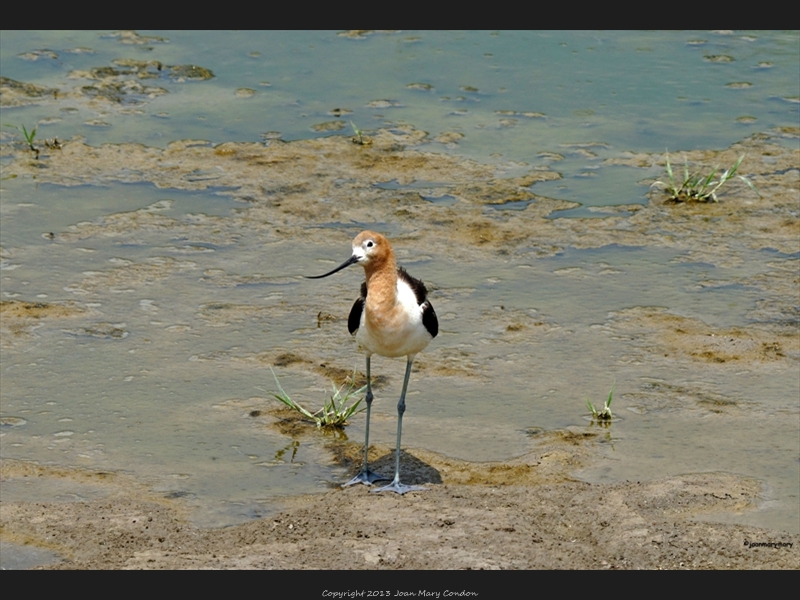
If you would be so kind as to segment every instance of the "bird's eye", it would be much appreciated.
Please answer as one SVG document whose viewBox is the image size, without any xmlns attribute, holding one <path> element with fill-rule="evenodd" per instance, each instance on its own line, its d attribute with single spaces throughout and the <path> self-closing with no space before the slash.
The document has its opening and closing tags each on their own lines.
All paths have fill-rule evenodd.
<svg viewBox="0 0 800 600">
<path fill-rule="evenodd" d="M 372 240 L 368 240 L 366 243 L 366 247 L 368 248 L 372 248 L 374 246 L 374 242 Z"/>
</svg>

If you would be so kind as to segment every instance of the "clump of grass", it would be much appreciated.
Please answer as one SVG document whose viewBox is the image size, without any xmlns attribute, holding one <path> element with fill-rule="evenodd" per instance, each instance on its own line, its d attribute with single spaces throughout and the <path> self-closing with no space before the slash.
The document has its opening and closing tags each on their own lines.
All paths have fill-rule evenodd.
<svg viewBox="0 0 800 600">
<path fill-rule="evenodd" d="M 39 150 L 35 147 L 33 142 L 36 137 L 37 127 L 35 127 L 30 131 L 23 125 L 20 126 L 8 125 L 9 127 L 13 127 L 22 133 L 24 138 L 27 143 L 29 148 L 35 155 L 38 160 Z"/>
<path fill-rule="evenodd" d="M 675 177 L 667 151 L 666 160 L 667 171 L 669 183 L 658 180 L 651 184 L 651 189 L 655 186 L 663 187 L 671 202 L 718 202 L 717 193 L 726 182 L 736 177 L 743 181 L 760 196 L 758 191 L 750 180 L 742 175 L 737 175 L 738 169 L 745 155 L 740 156 L 731 168 L 725 170 L 716 178 L 720 169 L 719 165 L 706 175 L 696 172 L 689 172 L 688 163 L 685 158 L 682 180 Z"/>
<path fill-rule="evenodd" d="M 593 419 L 599 422 L 610 422 L 613 417 L 610 407 L 613 398 L 613 394 L 615 386 L 614 382 L 610 391 L 607 399 L 602 409 L 598 411 L 588 398 L 586 399 L 586 403 L 592 415 Z"/>
<path fill-rule="evenodd" d="M 356 135 L 352 140 L 354 144 L 355 143 L 361 145 L 365 145 L 365 141 L 364 141 L 362 132 L 355 124 L 351 119 L 350 123 Z"/>
<path fill-rule="evenodd" d="M 365 396 L 362 396 L 353 402 L 353 398 L 365 390 L 367 386 L 355 389 L 355 372 L 348 382 L 338 388 L 332 382 L 332 393 L 321 409 L 313 413 L 291 399 L 281 386 L 273 370 L 272 372 L 279 392 L 271 394 L 288 407 L 298 412 L 315 423 L 318 428 L 343 428 L 350 417 L 365 409 L 359 407 Z"/>
<path fill-rule="evenodd" d="M 33 140 L 36 138 L 37 127 L 34 127 L 29 133 L 24 125 L 21 125 L 21 130 L 25 139 L 28 144 L 29 148 L 37 154 L 38 154 L 38 151 L 33 144 Z"/>
</svg>

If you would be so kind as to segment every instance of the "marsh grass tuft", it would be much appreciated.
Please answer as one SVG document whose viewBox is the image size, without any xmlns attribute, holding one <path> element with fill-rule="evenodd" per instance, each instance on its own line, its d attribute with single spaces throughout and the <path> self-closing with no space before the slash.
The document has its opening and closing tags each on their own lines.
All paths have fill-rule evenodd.
<svg viewBox="0 0 800 600">
<path fill-rule="evenodd" d="M 16 129 L 22 133 L 25 140 L 28 145 L 29 149 L 34 153 L 37 159 L 39 155 L 39 150 L 34 145 L 34 140 L 36 136 L 37 131 L 37 127 L 35 127 L 31 130 L 29 132 L 24 125 L 19 126 L 11 125 L 6 126 Z"/>
<path fill-rule="evenodd" d="M 352 138 L 352 142 L 359 145 L 367 145 L 371 144 L 371 140 L 366 139 L 363 137 L 363 133 L 355 124 L 351 119 L 350 123 L 357 137 Z"/>
<path fill-rule="evenodd" d="M 656 186 L 662 187 L 669 197 L 669 201 L 677 203 L 692 202 L 718 202 L 717 193 L 726 182 L 736 177 L 743 181 L 760 196 L 760 194 L 751 181 L 743 175 L 736 174 L 745 155 L 740 156 L 731 168 L 727 169 L 720 174 L 718 179 L 715 179 L 720 169 L 719 165 L 705 176 L 698 172 L 689 172 L 688 160 L 684 159 L 683 180 L 676 179 L 667 151 L 666 158 L 666 164 L 669 183 L 658 180 L 651 184 L 651 189 Z"/>
<path fill-rule="evenodd" d="M 353 399 L 365 390 L 366 386 L 356 389 L 355 384 L 355 371 L 348 382 L 339 387 L 332 383 L 332 393 L 321 409 L 313 413 L 291 399 L 282 387 L 276 375 L 271 369 L 274 378 L 279 392 L 271 394 L 288 407 L 298 412 L 315 423 L 318 428 L 343 428 L 347 424 L 347 419 L 365 409 L 358 407 L 364 399 L 364 395 L 354 401 Z"/>
<path fill-rule="evenodd" d="M 613 394 L 615 386 L 614 382 L 603 407 L 599 412 L 587 397 L 586 403 L 592 415 L 593 420 L 600 422 L 610 422 L 613 417 L 610 407 L 613 398 Z"/>
</svg>

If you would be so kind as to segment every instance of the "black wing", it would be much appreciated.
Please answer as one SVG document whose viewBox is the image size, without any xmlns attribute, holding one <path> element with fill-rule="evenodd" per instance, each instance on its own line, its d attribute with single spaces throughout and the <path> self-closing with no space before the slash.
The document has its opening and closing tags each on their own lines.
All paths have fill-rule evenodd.
<svg viewBox="0 0 800 600">
<path fill-rule="evenodd" d="M 366 281 L 362 283 L 360 296 L 354 303 L 351 309 L 348 319 L 348 329 L 350 334 L 354 335 L 360 326 L 360 322 L 367 294 L 367 287 Z"/>
<path fill-rule="evenodd" d="M 422 318 L 423 324 L 427 331 L 431 334 L 432 338 L 436 337 L 438 333 L 438 319 L 430 302 L 426 300 L 422 305 Z"/>
<path fill-rule="evenodd" d="M 398 267 L 398 276 L 410 286 L 414 293 L 418 304 L 422 310 L 422 318 L 423 324 L 432 337 L 436 337 L 438 333 L 438 319 L 433 308 L 431 303 L 427 299 L 427 289 L 422 281 L 409 275 L 403 267 Z"/>
<path fill-rule="evenodd" d="M 421 306 L 427 299 L 427 289 L 422 281 L 411 276 L 407 272 L 404 268 L 398 266 L 398 276 L 411 287 L 415 295 L 417 302 L 417 304 Z"/>
</svg>

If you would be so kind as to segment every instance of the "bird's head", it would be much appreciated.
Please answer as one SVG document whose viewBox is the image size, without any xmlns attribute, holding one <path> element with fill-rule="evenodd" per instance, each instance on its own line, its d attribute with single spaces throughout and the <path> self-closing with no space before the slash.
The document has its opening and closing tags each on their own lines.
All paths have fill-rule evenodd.
<svg viewBox="0 0 800 600">
<path fill-rule="evenodd" d="M 307 278 L 316 279 L 323 278 L 333 274 L 353 264 L 359 264 L 369 272 L 393 258 L 393 252 L 387 238 L 381 234 L 367 230 L 358 234 L 354 239 L 352 243 L 352 255 L 343 263 L 334 269 L 322 275 L 316 276 L 306 276 Z"/>
</svg>

